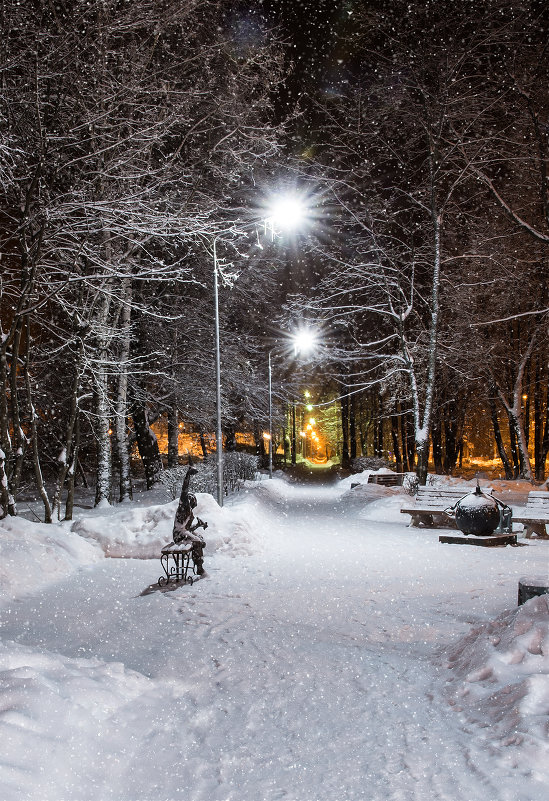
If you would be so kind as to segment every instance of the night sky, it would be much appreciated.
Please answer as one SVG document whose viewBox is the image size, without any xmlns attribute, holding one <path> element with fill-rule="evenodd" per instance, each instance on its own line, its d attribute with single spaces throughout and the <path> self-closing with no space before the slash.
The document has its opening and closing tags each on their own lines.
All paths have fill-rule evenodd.
<svg viewBox="0 0 549 801">
<path fill-rule="evenodd" d="M 281 102 L 287 101 L 291 103 L 297 101 L 304 89 L 320 86 L 332 72 L 336 59 L 338 36 L 347 17 L 346 7 L 352 5 L 344 0 L 301 0 L 256 0 L 257 12 L 268 22 L 279 26 L 284 39 L 288 44 L 288 65 L 293 61 L 293 67 L 289 69 L 285 87 L 287 95 Z"/>
</svg>

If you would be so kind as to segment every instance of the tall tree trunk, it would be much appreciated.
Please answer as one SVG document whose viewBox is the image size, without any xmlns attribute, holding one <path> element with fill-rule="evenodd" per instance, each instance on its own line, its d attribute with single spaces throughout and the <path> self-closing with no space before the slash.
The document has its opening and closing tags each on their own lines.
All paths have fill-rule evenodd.
<svg viewBox="0 0 549 801">
<path fill-rule="evenodd" d="M 16 516 L 17 512 L 15 501 L 9 490 L 6 469 L 6 460 L 4 451 L 0 449 L 0 489 L 2 497 L 2 514 L 0 519 L 7 515 Z"/>
<path fill-rule="evenodd" d="M 83 354 L 83 347 L 80 343 L 74 369 L 73 383 L 71 389 L 69 416 L 66 429 L 65 444 L 58 458 L 58 467 L 56 485 L 52 505 L 52 515 L 60 519 L 61 513 L 61 498 L 66 478 L 68 474 L 70 467 L 74 462 L 74 432 L 79 413 L 78 398 L 80 392 L 80 388 Z"/>
<path fill-rule="evenodd" d="M 168 410 L 168 468 L 173 468 L 178 466 L 179 462 L 179 447 L 178 443 L 179 437 L 179 428 L 178 409 L 173 403 Z"/>
<path fill-rule="evenodd" d="M 44 519 L 45 523 L 52 523 L 52 508 L 46 488 L 43 480 L 38 443 L 38 416 L 35 409 L 32 398 L 32 389 L 30 375 L 30 326 L 27 319 L 26 344 L 26 354 L 24 370 L 24 376 L 30 420 L 30 439 L 33 457 L 33 464 L 37 488 L 44 505 Z"/>
<path fill-rule="evenodd" d="M 65 514 L 65 520 L 72 520 L 73 516 L 75 487 L 75 477 L 78 465 L 78 461 L 80 442 L 80 417 L 78 413 L 75 421 L 74 444 L 71 461 L 69 468 L 67 479 L 67 492 Z"/>
<path fill-rule="evenodd" d="M 413 461 L 409 461 L 409 433 L 407 421 L 407 415 L 400 413 L 400 428 L 402 448 L 402 452 L 403 468 L 405 472 L 411 472 L 413 469 Z"/>
<path fill-rule="evenodd" d="M 519 474 L 529 481 L 533 479 L 522 412 L 522 398 L 524 375 L 527 365 L 531 357 L 537 334 L 533 333 L 518 366 L 513 388 L 511 402 L 506 397 L 502 390 L 498 388 L 499 395 L 506 408 L 509 419 L 511 439 L 518 451 Z"/>
<path fill-rule="evenodd" d="M 297 448 L 296 415 L 296 408 L 295 401 L 292 405 L 292 454 L 291 461 L 292 465 L 296 465 L 297 461 Z"/>
<path fill-rule="evenodd" d="M 393 450 L 396 466 L 396 471 L 400 473 L 403 472 L 403 460 L 399 440 L 399 416 L 395 415 L 391 415 L 391 433 L 393 446 Z"/>
<path fill-rule="evenodd" d="M 536 360 L 534 386 L 533 390 L 534 398 L 534 454 L 535 476 L 538 481 L 544 481 L 544 460 L 542 459 L 543 451 L 543 422 L 542 411 L 544 399 L 544 382 L 542 376 L 542 370 L 539 357 Z M 549 397 L 546 401 L 549 402 Z"/>
<path fill-rule="evenodd" d="M 349 438 L 348 431 L 348 407 L 347 398 L 344 397 L 341 402 L 341 413 L 342 435 L 342 466 L 347 469 L 349 468 L 350 464 Z"/>
<path fill-rule="evenodd" d="M 505 478 L 509 480 L 514 478 L 514 471 L 512 466 L 506 453 L 501 433 L 495 400 L 494 397 L 494 393 L 492 392 L 489 399 L 491 417 L 496 445 L 505 473 Z"/>
<path fill-rule="evenodd" d="M 433 419 L 431 429 L 431 436 L 435 473 L 441 476 L 444 472 L 443 466 L 442 441 L 442 429 L 439 415 L 437 414 Z"/>
<path fill-rule="evenodd" d="M 521 472 L 521 464 L 518 447 L 517 446 L 516 429 L 508 410 L 507 415 L 509 428 L 510 446 L 511 454 L 513 465 L 513 478 L 517 479 Z"/>
<path fill-rule="evenodd" d="M 112 450 L 110 420 L 110 401 L 108 363 L 109 346 L 112 336 L 108 325 L 111 306 L 111 297 L 112 279 L 108 279 L 102 288 L 94 323 L 95 344 L 94 355 L 96 365 L 93 375 L 94 412 L 95 420 L 94 430 L 96 442 L 97 465 L 95 505 L 106 505 L 111 503 L 112 481 Z M 111 264 L 113 259 L 109 234 L 105 233 L 104 237 L 105 245 L 106 263 Z"/>
<path fill-rule="evenodd" d="M 354 396 L 349 396 L 348 399 L 349 431 L 349 446 L 351 460 L 356 459 L 357 455 L 356 423 Z"/>
<path fill-rule="evenodd" d="M 10 372 L 10 386 L 11 414 L 13 434 L 13 446 L 14 460 L 13 467 L 9 476 L 9 492 L 16 499 L 20 482 L 25 450 L 27 442 L 22 428 L 18 387 L 18 382 L 21 340 L 24 320 L 21 316 L 17 322 L 12 343 L 12 354 Z"/>
<path fill-rule="evenodd" d="M 549 391 L 548 389 L 545 411 L 545 416 L 544 431 L 541 445 L 540 458 L 540 471 L 543 477 L 544 475 L 546 459 L 549 453 Z"/>
<path fill-rule="evenodd" d="M 120 474 L 119 487 L 120 503 L 132 499 L 131 466 L 127 419 L 128 415 L 128 365 L 130 356 L 131 338 L 131 319 L 132 285 L 131 279 L 128 275 L 124 280 L 122 290 L 122 304 L 119 323 L 121 342 L 121 346 L 118 363 L 118 382 L 116 398 L 115 421 L 115 430 L 116 452 Z"/>
<path fill-rule="evenodd" d="M 97 458 L 97 467 L 95 505 L 107 505 L 111 503 L 112 473 L 112 452 L 110 426 L 108 388 L 108 376 L 105 362 L 100 355 L 94 378 L 95 433 Z"/>
<path fill-rule="evenodd" d="M 228 452 L 235 452 L 237 449 L 236 435 L 235 426 L 232 424 L 227 424 L 225 430 L 225 450 Z"/>
<path fill-rule="evenodd" d="M 9 434 L 8 391 L 8 372 L 7 353 L 8 339 L 0 339 L 0 490 L 1 508 L 0 519 L 8 515 L 16 515 L 16 507 L 14 499 L 9 490 L 7 463 L 11 450 L 11 439 Z M 2 331 L 0 319 L 0 334 L 5 337 Z"/>
<path fill-rule="evenodd" d="M 156 436 L 149 425 L 147 410 L 143 403 L 135 401 L 132 407 L 132 416 L 139 453 L 143 464 L 145 475 L 147 489 L 151 489 L 155 482 L 159 473 L 163 471 L 163 466 Z"/>
</svg>

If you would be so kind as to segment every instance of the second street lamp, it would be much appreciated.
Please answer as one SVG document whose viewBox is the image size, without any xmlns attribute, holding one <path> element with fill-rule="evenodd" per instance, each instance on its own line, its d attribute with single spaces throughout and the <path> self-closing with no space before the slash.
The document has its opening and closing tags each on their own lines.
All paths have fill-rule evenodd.
<svg viewBox="0 0 549 801">
<path fill-rule="evenodd" d="M 317 339 L 315 332 L 309 328 L 303 328 L 294 334 L 291 339 L 293 344 L 294 354 L 296 356 L 310 352 L 316 343 Z M 273 478 L 273 452 L 272 393 L 272 355 L 274 348 L 268 351 L 268 386 L 269 420 L 268 442 L 269 452 L 269 478 Z"/>
</svg>

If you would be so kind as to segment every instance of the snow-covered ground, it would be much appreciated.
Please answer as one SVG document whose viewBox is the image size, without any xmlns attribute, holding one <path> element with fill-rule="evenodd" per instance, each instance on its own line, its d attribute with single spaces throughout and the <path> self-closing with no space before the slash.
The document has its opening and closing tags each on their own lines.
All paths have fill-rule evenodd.
<svg viewBox="0 0 549 801">
<path fill-rule="evenodd" d="M 236 495 L 220 510 L 210 496 L 200 494 L 197 514 L 208 521 L 205 579 L 169 592 L 146 592 L 162 572 L 158 561 L 150 559 L 169 540 L 176 504 L 150 499 L 131 506 L 80 511 L 74 523 L 46 526 L 18 519 L 0 521 L 2 636 L 0 647 L 0 796 L 3 801 L 418 801 L 544 801 L 549 798 L 549 595 L 516 607 L 518 582 L 521 576 L 548 576 L 549 541 L 519 540 L 525 547 L 481 548 L 438 544 L 439 530 L 410 529 L 399 507 L 410 499 L 398 489 L 365 484 L 350 490 L 350 479 L 332 485 L 291 483 L 277 476 Z M 497 492 L 520 506 L 526 488 L 502 482 Z"/>
</svg>

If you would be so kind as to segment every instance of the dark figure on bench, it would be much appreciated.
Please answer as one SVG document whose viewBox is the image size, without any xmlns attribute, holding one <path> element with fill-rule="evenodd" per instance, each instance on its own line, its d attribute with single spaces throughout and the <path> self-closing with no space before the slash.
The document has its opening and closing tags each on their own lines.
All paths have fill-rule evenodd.
<svg viewBox="0 0 549 801">
<path fill-rule="evenodd" d="M 203 564 L 203 550 L 206 545 L 203 537 L 195 531 L 199 528 L 207 529 L 207 523 L 197 517 L 196 521 L 192 510 L 196 507 L 197 502 L 194 494 L 189 492 L 190 478 L 199 471 L 190 466 L 184 479 L 173 529 L 173 543 L 192 542 L 192 558 L 196 569 L 196 573 L 200 575 L 204 573 Z"/>
</svg>

